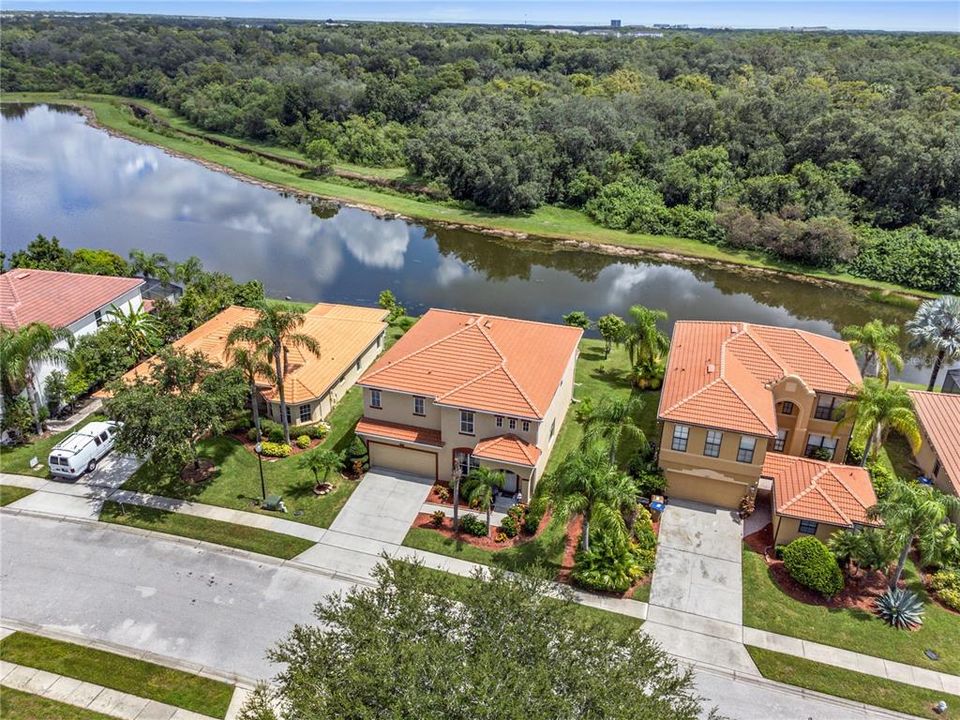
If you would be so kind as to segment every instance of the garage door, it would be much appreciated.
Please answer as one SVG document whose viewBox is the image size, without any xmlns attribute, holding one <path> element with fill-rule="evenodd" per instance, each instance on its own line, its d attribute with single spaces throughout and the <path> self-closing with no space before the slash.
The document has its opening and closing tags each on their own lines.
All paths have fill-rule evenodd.
<svg viewBox="0 0 960 720">
<path fill-rule="evenodd" d="M 668 497 L 695 501 L 701 503 L 733 509 L 738 508 L 741 500 L 748 490 L 748 486 L 743 484 L 698 476 L 667 470 L 666 475 L 668 483 L 667 492 Z"/>
<path fill-rule="evenodd" d="M 435 453 L 383 444 L 370 441 L 369 446 L 370 463 L 371 467 L 379 467 L 432 478 L 436 478 L 437 457 Z"/>
</svg>

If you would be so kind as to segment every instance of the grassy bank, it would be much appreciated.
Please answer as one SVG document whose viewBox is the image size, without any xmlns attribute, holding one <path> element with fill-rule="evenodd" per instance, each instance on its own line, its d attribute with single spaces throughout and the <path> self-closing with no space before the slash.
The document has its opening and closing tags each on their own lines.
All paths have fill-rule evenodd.
<svg viewBox="0 0 960 720">
<path fill-rule="evenodd" d="M 581 212 L 552 206 L 544 206 L 525 216 L 507 216 L 469 208 L 464 203 L 423 199 L 368 185 L 344 182 L 333 178 L 316 179 L 304 176 L 301 169 L 236 150 L 219 146 L 177 131 L 187 131 L 220 140 L 239 141 L 198 130 L 167 109 L 146 101 L 133 101 L 150 109 L 171 126 L 171 131 L 161 133 L 137 121 L 123 104 L 124 98 L 99 95 L 80 95 L 75 98 L 65 98 L 56 93 L 7 93 L 3 102 L 47 102 L 88 107 L 101 125 L 136 140 L 217 165 L 250 178 L 321 197 L 401 214 L 420 221 L 462 224 L 478 230 L 619 246 L 649 253 L 661 253 L 789 273 L 794 275 L 845 283 L 867 288 L 922 296 L 926 294 L 890 284 L 779 262 L 756 252 L 734 251 L 690 239 L 629 233 L 599 226 Z M 299 154 L 289 149 L 244 142 L 245 146 L 260 148 L 274 155 L 293 160 L 303 159 Z M 338 169 L 391 178 L 398 176 L 398 169 L 374 169 L 343 165 Z"/>
</svg>

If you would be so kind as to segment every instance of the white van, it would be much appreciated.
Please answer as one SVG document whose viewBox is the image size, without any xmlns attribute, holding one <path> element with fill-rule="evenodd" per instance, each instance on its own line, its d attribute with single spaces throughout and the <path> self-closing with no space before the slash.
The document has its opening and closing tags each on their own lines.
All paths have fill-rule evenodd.
<svg viewBox="0 0 960 720">
<path fill-rule="evenodd" d="M 113 448 L 116 435 L 120 428 L 119 423 L 98 421 L 89 423 L 60 442 L 52 449 L 48 459 L 48 464 L 52 474 L 75 479 L 85 472 L 95 470 L 99 461 Z"/>
</svg>

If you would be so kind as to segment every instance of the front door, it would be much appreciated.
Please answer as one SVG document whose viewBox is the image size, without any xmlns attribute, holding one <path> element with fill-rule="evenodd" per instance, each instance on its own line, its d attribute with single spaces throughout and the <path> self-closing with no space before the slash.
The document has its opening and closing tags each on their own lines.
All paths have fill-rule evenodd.
<svg viewBox="0 0 960 720">
<path fill-rule="evenodd" d="M 504 477 L 503 492 L 509 494 L 515 494 L 519 489 L 519 479 L 516 473 L 508 471 L 504 471 Z"/>
</svg>

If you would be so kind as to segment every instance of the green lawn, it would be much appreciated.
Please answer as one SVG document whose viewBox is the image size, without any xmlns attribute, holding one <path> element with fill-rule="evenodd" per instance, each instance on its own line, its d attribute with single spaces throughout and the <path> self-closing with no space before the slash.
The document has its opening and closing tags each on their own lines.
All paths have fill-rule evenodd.
<svg viewBox="0 0 960 720">
<path fill-rule="evenodd" d="M 802 603 L 784 594 L 772 579 L 762 556 L 743 548 L 743 613 L 745 625 L 882 658 L 960 675 L 960 616 L 951 613 L 931 602 L 927 603 L 923 626 L 917 632 L 893 629 L 871 613 L 855 610 L 840 610 Z M 904 575 L 908 586 L 925 596 L 913 564 L 909 564 Z M 933 648 L 941 657 L 941 661 L 931 661 L 923 654 L 926 648 Z"/>
<path fill-rule="evenodd" d="M 94 711 L 59 702 L 10 688 L 4 687 L 0 693 L 0 716 L 6 720 L 116 720 L 111 716 L 105 715 Z"/>
<path fill-rule="evenodd" d="M 0 507 L 5 506 L 31 494 L 35 491 L 31 489 L 8 485 L 0 485 Z"/>
<path fill-rule="evenodd" d="M 50 477 L 47 461 L 50 450 L 63 438 L 90 422 L 104 420 L 103 416 L 94 415 L 81 425 L 73 429 L 56 434 L 52 434 L 30 443 L 10 448 L 0 448 L 0 468 L 4 472 L 44 478 Z M 37 458 L 42 465 L 37 468 L 30 468 L 30 461 L 33 457 Z"/>
<path fill-rule="evenodd" d="M 772 680 L 839 697 L 920 717 L 939 718 L 960 718 L 960 697 L 889 680 L 767 650 L 748 646 L 748 651 L 764 677 Z M 939 700 L 945 700 L 949 709 L 947 713 L 940 715 L 933 712 L 932 707 Z"/>
<path fill-rule="evenodd" d="M 100 521 L 186 537 L 289 560 L 314 545 L 311 541 L 293 536 L 237 524 L 156 509 L 126 504 L 122 509 L 119 503 L 109 501 L 104 503 L 100 517 Z"/>
<path fill-rule="evenodd" d="M 234 688 L 229 684 L 117 654 L 20 632 L 16 632 L 0 641 L 0 656 L 3 660 L 74 678 L 221 719 L 226 714 Z M 5 687 L 3 694 L 10 692 Z M 3 718 L 9 717 L 4 711 Z"/>
</svg>

